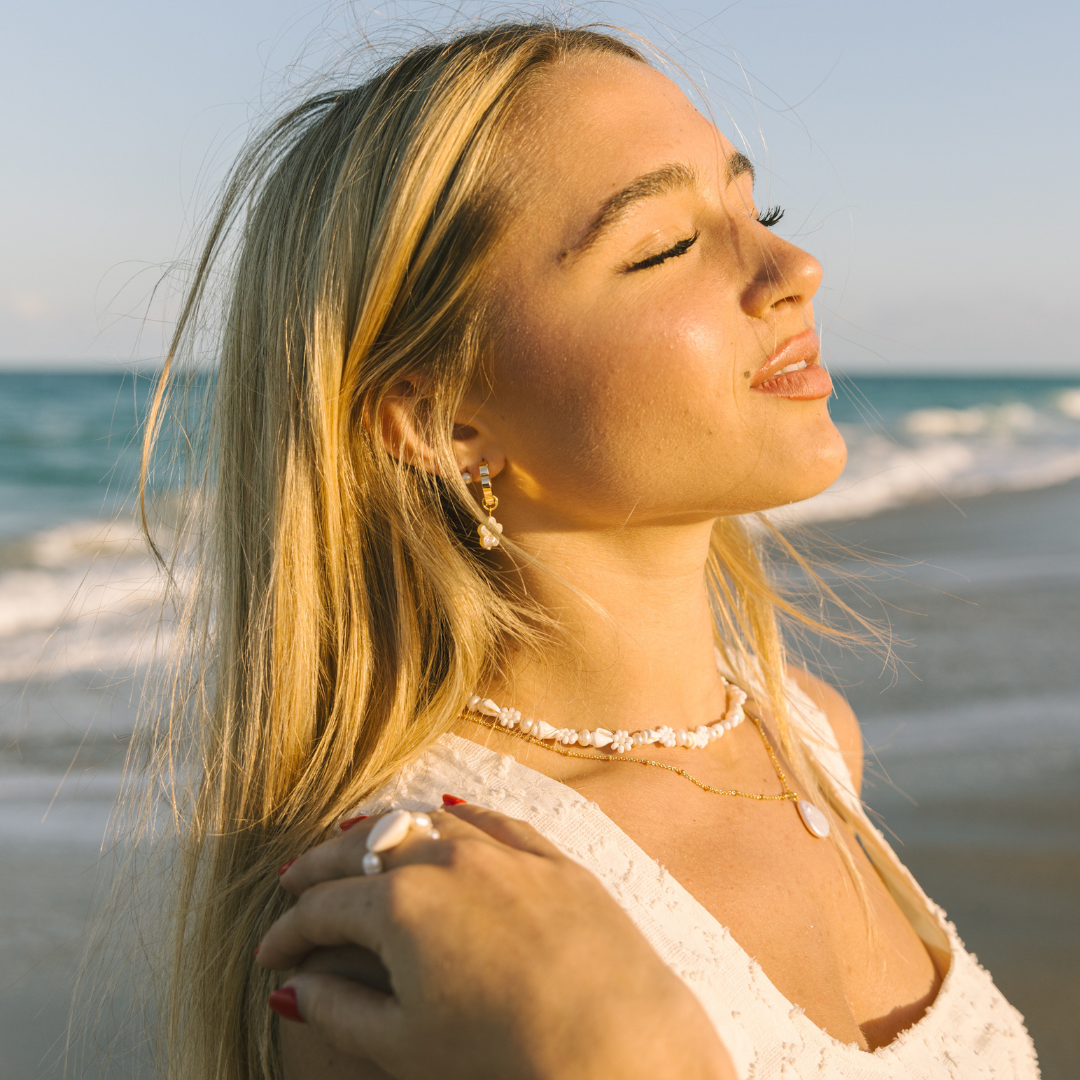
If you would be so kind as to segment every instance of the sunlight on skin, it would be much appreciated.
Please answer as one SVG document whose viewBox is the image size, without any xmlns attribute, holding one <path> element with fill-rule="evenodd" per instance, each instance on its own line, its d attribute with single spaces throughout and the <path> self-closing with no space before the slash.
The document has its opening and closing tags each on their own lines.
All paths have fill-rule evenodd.
<svg viewBox="0 0 1080 1080">
<path fill-rule="evenodd" d="M 733 147 L 662 74 L 636 64 L 608 62 L 581 64 L 544 81 L 536 109 L 560 119 L 557 129 L 539 138 L 526 123 L 521 142 L 545 147 L 518 171 L 524 189 L 490 274 L 499 320 L 493 388 L 478 386 L 459 418 L 479 432 L 461 447 L 463 457 L 485 456 L 495 477 L 507 458 L 516 468 L 501 489 L 505 516 L 516 535 L 570 528 L 669 520 L 702 521 L 804 498 L 826 487 L 841 471 L 846 451 L 828 413 L 825 396 L 803 402 L 751 389 L 753 376 L 776 347 L 813 325 L 812 297 L 822 277 L 818 262 L 756 222 L 750 172 L 727 181 Z M 600 206 L 637 177 L 670 163 L 689 165 L 704 184 L 641 200 L 582 253 L 571 253 Z M 630 267 L 696 235 L 691 249 L 656 266 L 628 272 Z M 536 487 L 519 492 L 516 476 L 530 476 Z"/>
<path fill-rule="evenodd" d="M 758 385 L 766 358 L 813 326 L 812 298 L 822 278 L 818 262 L 756 221 L 751 174 L 731 145 L 664 75 L 639 63 L 608 59 L 575 60 L 546 75 L 523 112 L 505 170 L 513 177 L 512 214 L 488 273 L 496 320 L 493 376 L 480 378 L 457 416 L 461 467 L 489 461 L 506 536 L 593 599 L 606 616 L 584 605 L 550 576 L 526 571 L 529 589 L 564 620 L 577 646 L 574 655 L 546 657 L 543 672 L 517 668 L 503 697 L 541 711 L 572 707 L 599 723 L 673 707 L 694 715 L 715 709 L 717 689 L 703 571 L 713 521 L 720 515 L 744 513 L 807 497 L 826 487 L 842 471 L 846 449 L 828 414 L 826 390 L 806 399 L 795 386 Z M 679 176 L 624 207 L 607 228 L 589 236 L 608 201 L 660 169 Z"/>
</svg>

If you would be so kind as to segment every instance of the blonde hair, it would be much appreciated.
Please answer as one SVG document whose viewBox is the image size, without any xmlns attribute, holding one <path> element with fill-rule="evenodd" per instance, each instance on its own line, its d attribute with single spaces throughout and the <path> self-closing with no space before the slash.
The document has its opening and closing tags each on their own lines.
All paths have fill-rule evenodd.
<svg viewBox="0 0 1080 1080">
<path fill-rule="evenodd" d="M 180 596 L 184 650 L 162 689 L 161 722 L 146 738 L 144 766 L 171 784 L 178 845 L 171 942 L 159 1015 L 161 1072 L 178 1080 L 280 1077 L 274 1018 L 265 1005 L 275 978 L 252 964 L 254 945 L 289 900 L 277 886 L 275 867 L 321 840 L 336 821 L 453 725 L 470 690 L 489 681 L 515 649 L 543 647 L 546 620 L 484 556 L 474 542 L 479 511 L 458 479 L 451 441 L 454 412 L 485 361 L 484 268 L 506 214 L 511 182 L 500 153 L 516 108 L 537 77 L 570 56 L 593 53 L 642 62 L 641 53 L 610 34 L 538 23 L 494 27 L 414 49 L 357 87 L 316 96 L 291 111 L 248 145 L 227 183 L 181 314 L 146 429 L 144 484 L 168 410 L 178 414 L 199 378 L 187 362 L 198 357 L 218 265 L 228 261 L 210 426 L 201 451 L 186 463 L 192 510 L 172 569 L 187 576 Z M 824 784 L 790 732 L 783 704 L 784 654 L 777 613 L 806 618 L 774 589 L 761 550 L 760 530 L 730 518 L 716 526 L 710 570 L 719 638 L 728 655 L 759 670 L 777 713 L 784 747 L 805 786 Z M 426 433 L 444 478 L 397 461 L 385 448 L 376 417 L 387 392 L 417 372 L 424 376 Z M 191 799 L 183 797 L 184 772 L 196 778 Z"/>
</svg>

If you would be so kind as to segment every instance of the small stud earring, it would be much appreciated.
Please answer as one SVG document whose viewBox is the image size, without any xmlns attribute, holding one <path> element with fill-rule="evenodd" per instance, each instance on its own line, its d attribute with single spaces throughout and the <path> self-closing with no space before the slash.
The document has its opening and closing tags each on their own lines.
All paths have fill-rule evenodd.
<svg viewBox="0 0 1080 1080">
<path fill-rule="evenodd" d="M 461 472 L 461 476 L 464 482 L 467 484 L 471 483 L 473 479 L 471 473 L 467 468 Z"/>
<path fill-rule="evenodd" d="M 479 525 L 477 529 L 480 544 L 487 551 L 499 546 L 503 527 L 492 515 L 498 504 L 498 500 L 492 490 L 488 466 L 485 461 L 481 461 L 479 465 L 480 481 L 483 493 L 483 506 L 488 515 L 487 523 Z"/>
</svg>

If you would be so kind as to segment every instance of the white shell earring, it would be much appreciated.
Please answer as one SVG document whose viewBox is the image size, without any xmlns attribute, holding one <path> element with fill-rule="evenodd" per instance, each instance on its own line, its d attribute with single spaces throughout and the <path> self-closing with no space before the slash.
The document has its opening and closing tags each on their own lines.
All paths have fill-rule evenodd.
<svg viewBox="0 0 1080 1080">
<path fill-rule="evenodd" d="M 483 506 L 488 515 L 487 522 L 478 526 L 477 530 L 480 544 L 485 550 L 490 550 L 500 545 L 500 536 L 503 531 L 503 526 L 494 519 L 493 513 L 499 503 L 492 490 L 488 466 L 486 461 L 480 461 L 479 466 L 480 480 L 483 495 L 482 500 Z"/>
</svg>

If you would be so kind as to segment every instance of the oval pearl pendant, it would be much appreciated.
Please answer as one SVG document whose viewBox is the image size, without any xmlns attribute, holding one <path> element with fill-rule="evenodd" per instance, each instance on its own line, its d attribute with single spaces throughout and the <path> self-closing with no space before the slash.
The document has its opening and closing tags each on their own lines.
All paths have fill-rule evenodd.
<svg viewBox="0 0 1080 1080">
<path fill-rule="evenodd" d="M 819 838 L 827 838 L 830 832 L 830 824 L 827 818 L 816 806 L 804 799 L 798 799 L 797 808 L 804 825 L 811 834 Z"/>
</svg>

